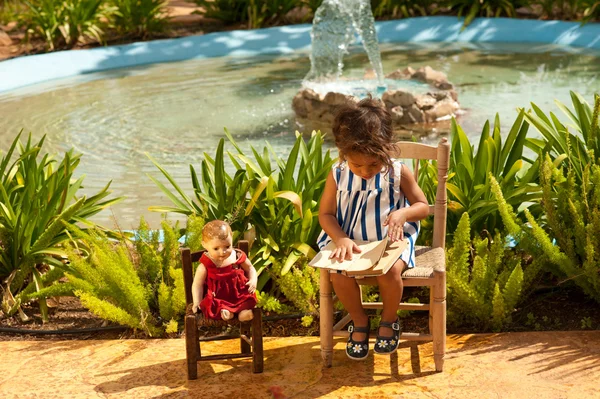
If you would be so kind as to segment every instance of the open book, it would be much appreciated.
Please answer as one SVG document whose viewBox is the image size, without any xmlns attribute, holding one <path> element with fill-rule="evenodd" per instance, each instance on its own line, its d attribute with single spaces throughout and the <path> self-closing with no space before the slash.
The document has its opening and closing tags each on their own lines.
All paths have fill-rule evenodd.
<svg viewBox="0 0 600 399">
<path fill-rule="evenodd" d="M 388 237 L 380 241 L 368 242 L 354 241 L 362 251 L 361 253 L 352 253 L 352 260 L 337 261 L 339 260 L 329 258 L 336 247 L 332 241 L 328 244 L 309 262 L 309 266 L 337 271 L 349 276 L 375 276 L 385 274 L 393 265 L 398 259 L 407 246 L 407 239 L 391 243 Z"/>
</svg>

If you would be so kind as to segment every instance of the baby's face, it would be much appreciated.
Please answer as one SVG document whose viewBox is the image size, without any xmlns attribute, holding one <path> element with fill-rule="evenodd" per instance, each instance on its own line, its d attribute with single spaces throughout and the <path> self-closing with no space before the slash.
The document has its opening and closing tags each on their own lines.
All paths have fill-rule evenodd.
<svg viewBox="0 0 600 399">
<path fill-rule="evenodd" d="M 206 249 L 210 257 L 214 260 L 219 261 L 223 261 L 228 258 L 231 254 L 233 250 L 232 243 L 232 239 L 230 235 L 225 240 L 217 238 L 214 238 L 202 243 L 204 248 Z"/>
<path fill-rule="evenodd" d="M 378 173 L 382 171 L 383 165 L 379 159 L 375 157 L 359 153 L 353 152 L 355 153 L 349 153 L 345 155 L 346 160 L 351 171 L 356 175 L 362 178 L 367 180 L 373 177 Z"/>
</svg>

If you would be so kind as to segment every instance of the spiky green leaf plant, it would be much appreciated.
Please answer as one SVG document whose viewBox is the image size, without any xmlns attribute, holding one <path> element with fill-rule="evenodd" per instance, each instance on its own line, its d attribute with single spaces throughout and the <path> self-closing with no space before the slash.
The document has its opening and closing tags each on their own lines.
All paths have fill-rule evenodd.
<svg viewBox="0 0 600 399">
<path fill-rule="evenodd" d="M 0 174 L 2 181 L 0 185 L 0 277 L 3 281 L 10 276 L 10 284 L 3 283 L 3 289 L 7 298 L 14 295 L 16 301 L 6 306 L 12 307 L 18 306 L 17 302 L 22 302 L 33 298 L 32 293 L 39 291 L 61 277 L 64 266 L 61 260 L 66 256 L 62 247 L 65 242 L 70 240 L 69 224 L 79 223 L 84 226 L 95 226 L 88 218 L 120 200 L 122 198 L 108 199 L 110 182 L 97 193 L 89 197 L 81 196 L 78 192 L 82 186 L 85 175 L 75 179 L 73 175 L 80 161 L 81 155 L 69 150 L 59 162 L 48 155 L 41 152 L 45 137 L 36 143 L 32 142 L 31 134 L 25 144 L 21 143 L 19 134 L 0 162 Z M 38 296 L 43 319 L 47 319 L 45 297 Z"/>
</svg>

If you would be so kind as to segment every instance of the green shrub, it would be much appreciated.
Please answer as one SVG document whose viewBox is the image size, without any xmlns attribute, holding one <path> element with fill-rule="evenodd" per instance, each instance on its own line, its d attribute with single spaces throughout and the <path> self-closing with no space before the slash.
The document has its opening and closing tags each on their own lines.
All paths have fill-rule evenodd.
<svg viewBox="0 0 600 399">
<path fill-rule="evenodd" d="M 167 25 L 166 7 L 167 3 L 165 0 L 108 0 L 114 7 L 117 11 L 114 17 L 114 25 L 119 33 L 126 36 L 145 39 L 153 34 L 163 32 Z"/>
<path fill-rule="evenodd" d="M 230 134 L 226 131 L 227 137 L 236 150 L 236 154 L 228 152 L 229 159 L 236 170 L 233 176 L 225 172 L 224 149 L 224 140 L 220 140 L 214 160 L 206 153 L 202 162 L 201 184 L 194 168 L 190 166 L 195 197 L 195 201 L 189 198 L 166 171 L 153 161 L 174 188 L 178 195 L 174 194 L 155 178 L 150 177 L 172 201 L 173 207 L 150 207 L 151 211 L 176 212 L 188 215 L 197 215 L 206 220 L 220 219 L 229 221 L 234 232 L 234 242 L 251 227 L 257 235 L 250 252 L 250 258 L 259 275 L 258 289 L 262 290 L 271 277 L 266 271 L 271 264 L 271 256 L 282 261 L 280 272 L 283 276 L 303 257 L 313 258 L 315 252 L 311 245 L 315 245 L 320 229 L 317 216 L 318 206 L 326 178 L 335 160 L 328 151 L 322 152 L 323 138 L 320 133 L 314 133 L 307 143 L 299 133 L 287 159 L 276 156 L 268 143 L 260 153 L 252 147 L 253 160 L 243 152 Z M 271 156 L 275 157 L 275 168 Z"/>
<path fill-rule="evenodd" d="M 373 0 L 371 2 L 374 18 L 406 18 L 420 16 L 434 15 L 438 11 L 437 2 L 430 0 L 421 1 L 413 0 Z"/>
<path fill-rule="evenodd" d="M 503 195 L 511 206 L 531 203 L 535 205 L 541 197 L 541 191 L 537 183 L 539 168 L 539 160 L 526 159 L 523 152 L 529 125 L 524 120 L 525 113 L 521 110 L 504 141 L 502 138 L 499 118 L 497 114 L 492 131 L 489 122 L 485 123 L 481 133 L 478 146 L 476 151 L 461 127 L 453 119 L 451 129 L 451 148 L 447 187 L 448 202 L 447 233 L 450 240 L 464 212 L 468 212 L 472 231 L 478 234 L 484 231 L 503 231 L 503 223 L 498 214 L 497 202 L 490 189 L 490 174 L 500 182 Z M 430 203 L 434 203 L 437 186 L 437 178 L 436 163 L 421 161 L 419 176 L 419 182 Z M 432 223 L 429 219 L 422 222 L 422 231 L 419 238 L 421 242 L 429 243 L 432 236 Z M 539 207 L 533 206 L 532 211 L 539 212 Z"/>
<path fill-rule="evenodd" d="M 40 293 L 48 295 L 59 289 L 62 293 L 70 292 L 79 297 L 83 305 L 98 317 L 140 330 L 153 337 L 176 332 L 186 308 L 183 275 L 179 259 L 179 243 L 180 231 L 177 224 L 172 225 L 164 220 L 161 225 L 165 239 L 159 243 L 159 231 L 151 231 L 146 222 L 142 219 L 136 233 L 134 245 L 123 239 L 113 241 L 100 231 L 83 232 L 74 228 L 78 237 L 84 241 L 84 245 L 74 246 L 68 253 L 70 261 L 65 274 L 69 282 L 52 285 Z"/>
<path fill-rule="evenodd" d="M 598 238 L 600 234 L 600 166 L 594 162 L 583 166 L 582 183 L 577 185 L 575 168 L 570 166 L 576 162 L 570 161 L 565 175 L 562 169 L 546 155 L 540 175 L 540 179 L 544 194 L 543 204 L 549 233 L 544 230 L 530 213 L 525 211 L 529 225 L 522 225 L 511 213 L 504 217 L 511 217 L 513 221 L 511 228 L 519 235 L 537 243 L 536 247 L 529 252 L 535 257 L 548 259 L 553 265 L 549 270 L 558 277 L 576 283 L 586 294 L 600 303 L 600 244 Z M 552 242 L 554 237 L 556 245 Z"/>
<path fill-rule="evenodd" d="M 457 13 L 459 17 L 465 17 L 464 27 L 468 26 L 474 18 L 481 16 L 482 17 L 503 17 L 501 16 L 511 17 L 515 17 L 515 9 L 523 5 L 527 4 L 527 1 L 521 0 L 514 1 L 508 0 L 448 0 L 440 3 L 443 7 L 447 8 L 451 11 Z"/>
<path fill-rule="evenodd" d="M 548 153 L 552 159 L 560 160 L 567 158 L 580 160 L 580 162 L 571 162 L 570 167 L 573 171 L 577 184 L 581 184 L 584 166 L 592 162 L 597 162 L 600 155 L 600 130 L 597 125 L 600 111 L 600 95 L 596 94 L 593 108 L 579 94 L 571 91 L 572 109 L 567 108 L 564 104 L 556 101 L 557 105 L 572 123 L 571 127 L 564 124 L 551 111 L 548 117 L 536 104 L 531 103 L 533 112 L 525 113 L 525 119 L 541 133 L 542 139 L 528 139 L 526 145 L 538 154 Z M 573 129 L 575 133 L 570 132 L 569 127 Z"/>
<path fill-rule="evenodd" d="M 17 22 L 19 19 L 19 15 L 25 11 L 25 7 L 22 1 L 18 0 L 0 0 L 0 24 L 6 25 L 11 22 Z"/>
<path fill-rule="evenodd" d="M 302 6 L 302 2 L 298 0 L 194 0 L 198 5 L 204 8 L 206 17 L 218 19 L 226 23 L 247 23 L 249 29 L 260 28 L 268 25 L 272 25 L 282 20 L 287 13 L 298 6 Z M 309 6 L 313 6 L 317 3 L 313 0 Z"/>
<path fill-rule="evenodd" d="M 75 294 L 89 311 L 100 318 L 141 330 L 151 336 L 160 336 L 162 330 L 151 311 L 148 287 L 143 283 L 129 254 L 129 249 L 123 241 L 116 242 L 109 240 L 103 233 L 96 231 L 91 231 L 87 233 L 79 232 L 79 237 L 86 241 L 88 247 L 86 251 L 74 249 L 69 254 L 69 270 L 66 274 L 68 281 L 66 285 L 70 286 Z"/>
<path fill-rule="evenodd" d="M 510 322 L 511 314 L 517 304 L 523 300 L 524 282 L 524 274 L 521 264 L 521 259 L 505 247 L 505 239 L 500 233 L 496 233 L 493 239 L 477 237 L 471 241 L 469 214 L 465 212 L 462 216 L 456 230 L 453 246 L 448 249 L 447 256 L 448 324 L 456 326 L 473 326 L 480 330 L 492 329 L 496 331 L 500 330 L 506 323 Z"/>
<path fill-rule="evenodd" d="M 104 0 L 25 0 L 26 10 L 21 17 L 21 22 L 27 29 L 28 34 L 42 38 L 50 50 L 65 46 L 72 47 L 79 43 L 83 43 L 89 40 L 94 40 L 103 44 L 104 38 L 104 30 L 117 9 L 106 4 Z"/>
<path fill-rule="evenodd" d="M 20 142 L 20 133 L 0 162 L 0 174 L 2 181 L 0 188 L 0 277 L 4 294 L 2 306 L 5 314 L 11 315 L 20 309 L 20 304 L 34 298 L 38 299 L 43 320 L 47 320 L 47 312 L 45 296 L 31 296 L 63 276 L 64 266 L 61 259 L 66 256 L 62 248 L 63 244 L 71 240 L 71 230 L 67 224 L 78 223 L 89 226 L 95 225 L 87 219 L 121 199 L 104 200 L 110 193 L 109 189 L 110 181 L 101 191 L 89 197 L 77 195 L 85 176 L 74 179 L 74 172 L 79 164 L 81 155 L 70 150 L 64 154 L 64 158 L 58 162 L 42 152 L 45 136 L 36 144 L 32 143 L 31 135 L 25 145 Z M 16 160 L 12 161 L 17 146 L 19 154 Z"/>
</svg>

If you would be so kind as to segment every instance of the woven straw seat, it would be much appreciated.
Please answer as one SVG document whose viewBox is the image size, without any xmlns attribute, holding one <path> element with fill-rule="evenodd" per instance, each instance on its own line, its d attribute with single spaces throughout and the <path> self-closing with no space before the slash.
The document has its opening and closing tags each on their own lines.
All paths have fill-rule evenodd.
<svg viewBox="0 0 600 399">
<path fill-rule="evenodd" d="M 437 248 L 418 246 L 415 249 L 416 258 L 415 262 L 416 266 L 405 271 L 402 273 L 403 278 L 433 277 L 434 270 L 443 271 L 444 269 L 444 265 L 445 253 L 443 248 Z"/>
</svg>

